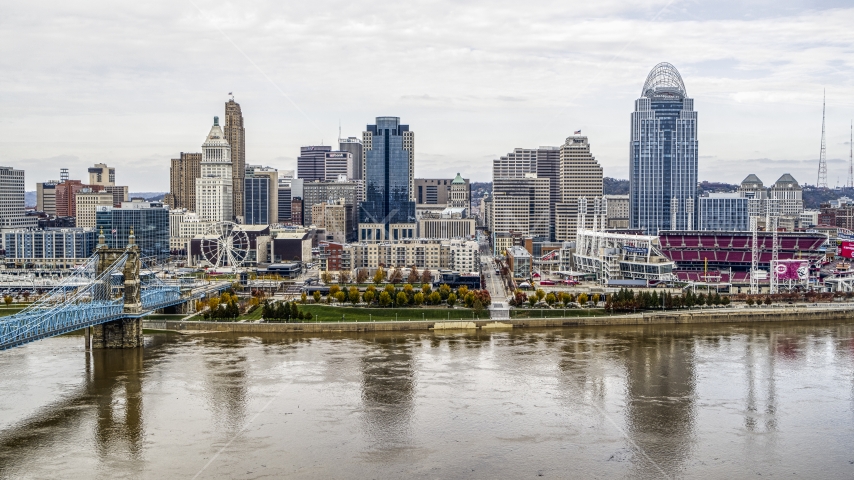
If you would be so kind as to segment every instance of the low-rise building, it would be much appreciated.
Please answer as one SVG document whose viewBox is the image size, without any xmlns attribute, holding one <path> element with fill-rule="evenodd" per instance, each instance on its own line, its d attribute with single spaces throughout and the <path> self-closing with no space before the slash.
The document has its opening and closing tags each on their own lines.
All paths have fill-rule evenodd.
<svg viewBox="0 0 854 480">
<path fill-rule="evenodd" d="M 507 263 L 512 275 L 516 279 L 526 279 L 531 276 L 532 260 L 531 254 L 524 248 L 519 246 L 512 246 L 507 249 L 506 254 Z"/>
<path fill-rule="evenodd" d="M 94 229 L 70 228 L 23 229 L 10 229 L 3 232 L 3 242 L 5 249 L 5 263 L 7 268 L 18 268 L 35 267 L 49 269 L 72 269 L 83 263 L 92 256 L 97 243 L 97 237 Z"/>
<path fill-rule="evenodd" d="M 94 228 L 96 224 L 96 209 L 100 206 L 114 206 L 114 198 L 112 194 L 104 191 L 96 192 L 89 189 L 84 189 L 75 194 L 76 210 L 76 226 L 84 228 Z"/>
</svg>

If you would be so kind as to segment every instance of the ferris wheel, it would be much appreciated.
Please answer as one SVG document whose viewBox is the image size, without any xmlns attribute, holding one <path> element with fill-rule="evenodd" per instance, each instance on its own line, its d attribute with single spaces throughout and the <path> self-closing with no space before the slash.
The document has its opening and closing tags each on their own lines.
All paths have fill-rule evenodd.
<svg viewBox="0 0 854 480">
<path fill-rule="evenodd" d="M 233 222 L 219 222 L 210 226 L 201 243 L 201 252 L 204 259 L 215 267 L 240 267 L 248 256 L 250 244 L 248 234 Z"/>
</svg>

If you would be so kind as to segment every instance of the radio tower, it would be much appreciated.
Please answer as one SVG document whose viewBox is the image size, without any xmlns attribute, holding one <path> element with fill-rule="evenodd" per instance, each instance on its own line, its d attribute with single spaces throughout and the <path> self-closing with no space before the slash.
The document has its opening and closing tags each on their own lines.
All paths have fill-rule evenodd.
<svg viewBox="0 0 854 480">
<path fill-rule="evenodd" d="M 826 149 L 825 129 L 825 94 L 823 98 L 822 133 L 821 140 L 821 145 L 819 169 L 818 173 L 817 188 L 828 188 L 827 179 Z"/>
<path fill-rule="evenodd" d="M 850 148 L 849 161 L 848 184 L 848 188 L 854 188 L 854 121 L 852 121 L 851 126 L 851 131 L 849 143 Z"/>
</svg>

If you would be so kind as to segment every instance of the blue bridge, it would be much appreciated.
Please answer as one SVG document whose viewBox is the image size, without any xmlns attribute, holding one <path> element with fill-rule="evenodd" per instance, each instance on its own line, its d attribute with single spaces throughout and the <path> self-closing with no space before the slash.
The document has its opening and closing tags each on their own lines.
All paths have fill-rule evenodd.
<svg viewBox="0 0 854 480">
<path fill-rule="evenodd" d="M 92 346 L 96 348 L 130 348 L 142 346 L 141 318 L 155 311 L 197 299 L 209 292 L 182 291 L 178 286 L 168 285 L 154 275 L 140 275 L 140 255 L 131 231 L 128 248 L 124 249 L 107 249 L 103 242 L 103 234 L 96 252 L 88 261 L 49 292 L 21 311 L 13 315 L 0 318 L 0 351 L 45 338 L 85 328 L 87 347 L 89 343 L 89 330 L 92 326 Z"/>
</svg>

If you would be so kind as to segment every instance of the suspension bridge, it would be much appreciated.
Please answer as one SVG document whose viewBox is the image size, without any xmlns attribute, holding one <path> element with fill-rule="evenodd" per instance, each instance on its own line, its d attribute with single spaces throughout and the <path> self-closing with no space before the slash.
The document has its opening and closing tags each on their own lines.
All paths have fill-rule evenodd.
<svg viewBox="0 0 854 480">
<path fill-rule="evenodd" d="M 195 300 L 215 291 L 227 288 L 227 283 L 196 289 L 183 289 L 179 286 L 167 284 L 155 275 L 140 275 L 141 262 L 140 253 L 131 230 L 127 247 L 123 249 L 107 249 L 102 231 L 94 255 L 71 275 L 65 278 L 37 300 L 16 314 L 0 318 L 0 351 L 42 339 L 84 329 L 88 348 L 90 340 L 93 348 L 133 348 L 142 346 L 142 317 L 158 310 L 188 302 L 192 305 Z"/>
</svg>

